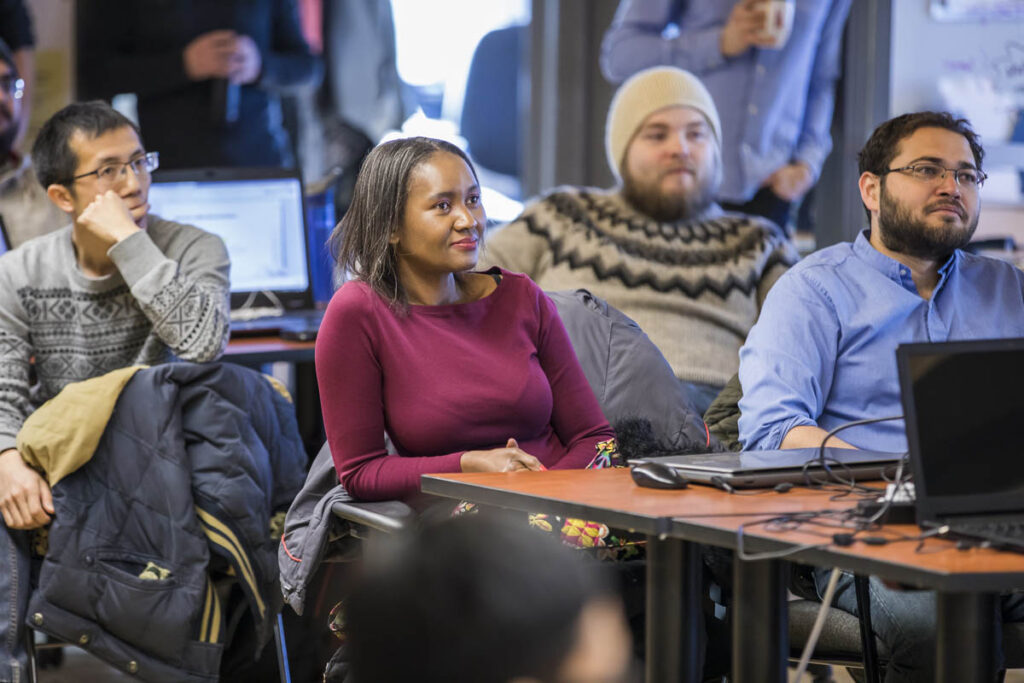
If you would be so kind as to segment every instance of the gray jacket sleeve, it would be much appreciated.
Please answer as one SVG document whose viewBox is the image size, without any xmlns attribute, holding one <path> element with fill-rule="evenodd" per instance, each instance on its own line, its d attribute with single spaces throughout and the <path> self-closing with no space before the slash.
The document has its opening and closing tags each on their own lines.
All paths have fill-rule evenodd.
<svg viewBox="0 0 1024 683">
<path fill-rule="evenodd" d="M 717 449 L 692 401 L 660 351 L 633 320 L 586 290 L 546 292 L 556 305 L 581 366 L 609 423 L 617 430 L 630 421 L 640 419 L 649 422 L 660 447 L 669 451 L 696 453 Z"/>
<path fill-rule="evenodd" d="M 218 359 L 227 345 L 230 329 L 229 257 L 220 237 L 198 230 L 176 260 L 164 255 L 145 231 L 140 231 L 114 245 L 108 252 L 152 326 L 155 333 L 181 361 L 206 362 Z"/>
</svg>

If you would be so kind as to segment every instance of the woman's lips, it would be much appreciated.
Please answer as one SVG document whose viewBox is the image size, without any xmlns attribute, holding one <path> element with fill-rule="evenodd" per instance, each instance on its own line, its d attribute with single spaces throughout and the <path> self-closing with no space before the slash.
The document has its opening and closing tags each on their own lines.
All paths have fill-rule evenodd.
<svg viewBox="0 0 1024 683">
<path fill-rule="evenodd" d="M 472 250 L 476 248 L 478 244 L 478 239 L 467 238 L 459 241 L 452 244 L 452 247 L 455 248 L 465 250 Z"/>
</svg>

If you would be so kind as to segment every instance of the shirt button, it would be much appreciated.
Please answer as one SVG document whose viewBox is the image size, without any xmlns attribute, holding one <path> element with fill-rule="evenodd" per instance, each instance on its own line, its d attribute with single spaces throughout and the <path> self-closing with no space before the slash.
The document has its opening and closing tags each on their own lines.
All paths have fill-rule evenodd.
<svg viewBox="0 0 1024 683">
<path fill-rule="evenodd" d="M 758 114 L 758 107 L 752 104 L 748 106 L 748 111 L 750 115 L 755 116 Z"/>
<path fill-rule="evenodd" d="M 906 276 L 908 274 L 907 270 L 901 268 L 900 273 L 902 276 Z"/>
<path fill-rule="evenodd" d="M 756 67 L 756 74 L 760 76 L 761 76 L 765 75 L 766 69 L 764 65 L 758 64 Z"/>
</svg>

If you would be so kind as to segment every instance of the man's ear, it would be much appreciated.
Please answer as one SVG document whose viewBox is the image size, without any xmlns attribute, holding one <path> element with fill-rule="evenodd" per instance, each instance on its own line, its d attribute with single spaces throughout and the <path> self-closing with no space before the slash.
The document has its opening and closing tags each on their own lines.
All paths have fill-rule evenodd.
<svg viewBox="0 0 1024 683">
<path fill-rule="evenodd" d="M 862 200 L 867 209 L 871 212 L 878 213 L 880 205 L 880 197 L 882 190 L 882 177 L 869 172 L 863 172 L 859 179 L 858 184 Z"/>
<path fill-rule="evenodd" d="M 49 185 L 46 189 L 46 193 L 51 202 L 64 212 L 69 213 L 73 213 L 74 205 L 73 197 L 70 189 L 63 185 L 57 183 Z"/>
</svg>

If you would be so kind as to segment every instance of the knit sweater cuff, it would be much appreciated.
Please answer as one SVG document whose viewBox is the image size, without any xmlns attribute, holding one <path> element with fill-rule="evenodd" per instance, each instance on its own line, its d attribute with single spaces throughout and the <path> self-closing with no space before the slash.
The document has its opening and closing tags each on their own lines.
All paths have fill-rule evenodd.
<svg viewBox="0 0 1024 683">
<path fill-rule="evenodd" d="M 111 247 L 107 253 L 118 269 L 127 284 L 132 288 L 142 278 L 167 259 L 145 231 L 142 230 L 123 239 Z"/>
</svg>

